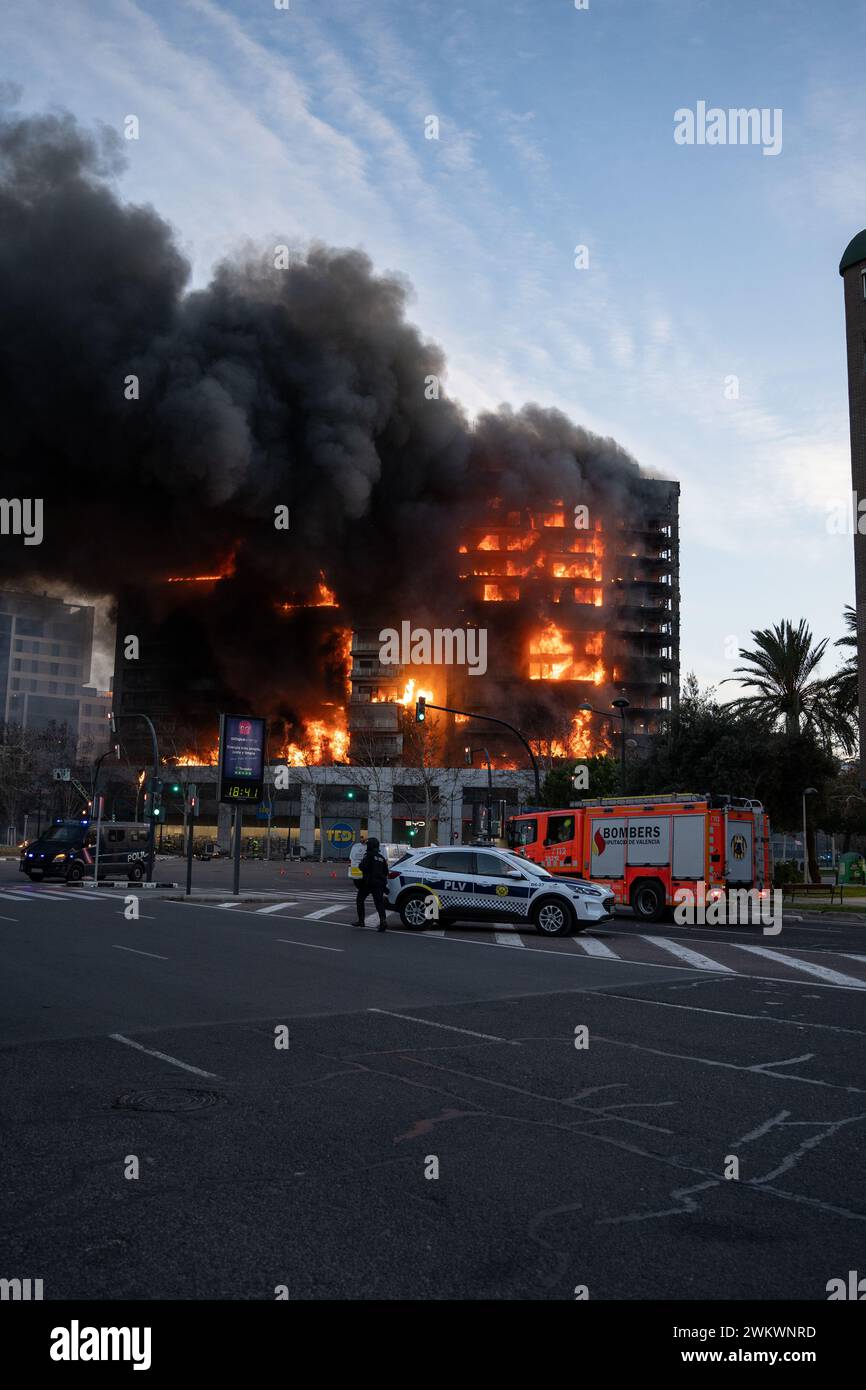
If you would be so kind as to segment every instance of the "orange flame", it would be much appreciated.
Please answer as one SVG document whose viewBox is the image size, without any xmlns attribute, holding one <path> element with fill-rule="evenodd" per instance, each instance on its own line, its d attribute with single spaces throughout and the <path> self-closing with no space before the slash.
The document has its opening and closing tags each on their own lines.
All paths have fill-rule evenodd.
<svg viewBox="0 0 866 1390">
<path fill-rule="evenodd" d="M 338 709 L 339 722 L 329 724 L 321 719 L 304 720 L 303 743 L 288 743 L 280 750 L 279 761 L 295 767 L 343 762 L 347 760 L 349 748 L 349 736 L 345 723 L 344 710 Z"/>
<path fill-rule="evenodd" d="M 416 680 L 413 678 L 408 680 L 400 697 L 395 698 L 394 702 L 404 706 L 408 706 L 414 704 L 417 699 L 422 698 L 430 702 L 435 702 L 435 697 L 432 690 L 421 688 L 416 689 Z"/>
<path fill-rule="evenodd" d="M 174 576 L 167 579 L 166 583 L 214 583 L 233 576 L 235 572 L 235 564 L 237 549 L 236 545 L 226 558 L 219 571 L 213 574 L 186 576 Z"/>
<path fill-rule="evenodd" d="M 575 660 L 573 640 L 550 620 L 543 629 L 530 640 L 529 651 L 529 678 L 533 680 L 587 680 L 597 684 L 602 684 L 606 677 L 605 669 L 601 663 L 592 664 Z M 603 633 L 589 635 L 584 651 L 587 656 L 599 656 L 603 649 Z"/>
<path fill-rule="evenodd" d="M 284 602 L 277 605 L 281 611 L 291 611 L 300 607 L 304 608 L 335 607 L 339 606 L 335 592 L 327 586 L 323 570 L 320 572 L 319 581 L 311 598 L 301 603 Z"/>
</svg>

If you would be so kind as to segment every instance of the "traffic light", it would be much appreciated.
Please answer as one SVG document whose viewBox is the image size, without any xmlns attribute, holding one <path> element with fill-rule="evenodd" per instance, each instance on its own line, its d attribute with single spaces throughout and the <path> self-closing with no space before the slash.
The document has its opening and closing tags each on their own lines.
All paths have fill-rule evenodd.
<svg viewBox="0 0 866 1390">
<path fill-rule="evenodd" d="M 465 762 L 467 766 L 472 766 L 472 749 L 467 745 L 464 749 Z"/>
<path fill-rule="evenodd" d="M 355 796 L 355 791 L 352 789 L 348 789 L 346 795 L 348 800 L 353 800 Z"/>
<path fill-rule="evenodd" d="M 177 783 L 173 783 L 171 787 L 171 791 L 176 794 L 181 791 L 181 785 Z"/>
<path fill-rule="evenodd" d="M 426 719 L 426 698 L 422 696 L 416 700 L 415 720 L 419 723 L 424 723 Z"/>
</svg>

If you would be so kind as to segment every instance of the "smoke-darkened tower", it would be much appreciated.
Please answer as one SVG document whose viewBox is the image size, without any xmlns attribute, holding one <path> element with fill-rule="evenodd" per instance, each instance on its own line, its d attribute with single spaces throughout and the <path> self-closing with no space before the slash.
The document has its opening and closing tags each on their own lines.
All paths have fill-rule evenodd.
<svg viewBox="0 0 866 1390">
<path fill-rule="evenodd" d="M 840 262 L 839 271 L 843 278 L 846 326 L 852 483 L 854 512 L 854 556 L 858 681 L 858 702 L 861 785 L 866 786 L 866 661 L 866 535 L 860 534 L 858 504 L 866 498 L 866 230 L 862 230 L 849 244 Z"/>
</svg>

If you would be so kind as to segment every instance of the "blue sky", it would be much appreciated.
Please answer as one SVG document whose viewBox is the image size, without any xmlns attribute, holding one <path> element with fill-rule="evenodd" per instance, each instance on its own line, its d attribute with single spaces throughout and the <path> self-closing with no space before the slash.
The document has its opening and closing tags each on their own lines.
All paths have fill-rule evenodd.
<svg viewBox="0 0 866 1390">
<path fill-rule="evenodd" d="M 570 0 L 291 0 L 288 12 L 268 0 L 67 0 L 44 7 L 31 2 L 5 10 L 2 76 L 21 85 L 23 110 L 58 106 L 121 129 L 128 114 L 140 117 L 120 192 L 132 201 L 151 202 L 171 222 L 202 283 L 217 257 L 243 243 L 323 241 L 364 247 L 378 268 L 403 272 L 416 287 L 410 315 L 449 354 L 448 388 L 472 413 L 505 400 L 558 406 L 588 428 L 616 437 L 647 468 L 681 481 L 682 667 L 713 683 L 729 675 L 750 629 L 804 615 L 818 635 L 840 635 L 842 606 L 853 599 L 851 539 L 827 533 L 828 508 L 850 492 L 842 295 L 837 261 L 850 238 L 866 224 L 866 81 L 866 6 L 854 0 L 592 0 L 583 12 Z M 674 143 L 674 111 L 701 101 L 716 107 L 782 108 L 783 149 L 770 158 L 757 146 L 684 146 Z M 423 137 L 428 115 L 440 119 L 439 140 Z M 589 247 L 589 268 L 573 267 L 578 243 Z M 739 378 L 739 399 L 725 398 L 725 379 Z"/>
</svg>

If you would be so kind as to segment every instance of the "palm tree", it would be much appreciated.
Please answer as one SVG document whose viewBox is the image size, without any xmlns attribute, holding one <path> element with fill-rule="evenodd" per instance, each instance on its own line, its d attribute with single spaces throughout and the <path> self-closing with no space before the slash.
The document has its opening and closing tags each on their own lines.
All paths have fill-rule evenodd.
<svg viewBox="0 0 866 1390">
<path fill-rule="evenodd" d="M 796 629 L 788 619 L 768 630 L 753 630 L 754 649 L 739 649 L 739 656 L 746 664 L 735 669 L 735 675 L 729 678 L 758 693 L 732 701 L 734 708 L 758 717 L 770 730 L 782 727 L 789 738 L 809 730 L 826 746 L 840 745 L 849 753 L 857 746 L 853 718 L 840 705 L 831 679 L 827 681 L 816 679 L 815 672 L 825 652 L 829 638 L 816 643 L 805 620 L 801 619 Z"/>
<path fill-rule="evenodd" d="M 832 684 L 837 705 L 851 716 L 856 717 L 858 709 L 858 675 L 856 613 L 852 605 L 846 605 L 843 616 L 847 630 L 846 634 L 835 642 L 834 646 L 845 648 L 852 653 L 827 684 Z"/>
</svg>

